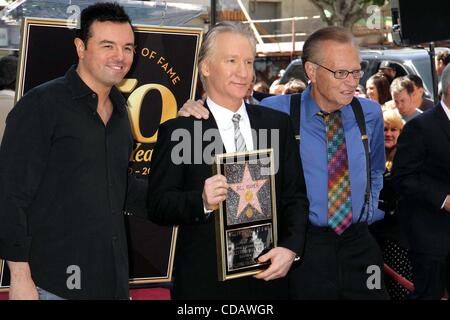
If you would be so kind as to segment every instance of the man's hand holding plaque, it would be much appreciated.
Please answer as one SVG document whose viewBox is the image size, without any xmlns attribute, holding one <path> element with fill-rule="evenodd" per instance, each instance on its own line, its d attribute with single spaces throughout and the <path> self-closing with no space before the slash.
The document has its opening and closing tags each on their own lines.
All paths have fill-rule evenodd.
<svg viewBox="0 0 450 320">
<path fill-rule="evenodd" d="M 281 247 L 277 247 L 272 249 L 267 253 L 259 257 L 258 260 L 260 263 L 264 263 L 270 260 L 271 264 L 270 264 L 269 268 L 253 276 L 258 279 L 262 279 L 267 281 L 272 280 L 283 277 L 286 275 L 295 259 L 296 255 L 294 252 L 286 248 Z"/>
<path fill-rule="evenodd" d="M 216 210 L 221 202 L 225 200 L 227 195 L 228 186 L 226 177 L 222 175 L 218 174 L 205 180 L 202 196 L 204 207 L 207 210 Z"/>
</svg>

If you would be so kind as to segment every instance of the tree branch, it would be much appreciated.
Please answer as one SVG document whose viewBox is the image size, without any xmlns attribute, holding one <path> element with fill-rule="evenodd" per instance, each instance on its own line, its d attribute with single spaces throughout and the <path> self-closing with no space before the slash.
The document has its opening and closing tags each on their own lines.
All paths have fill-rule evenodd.
<svg viewBox="0 0 450 320">
<path fill-rule="evenodd" d="M 329 5 L 327 2 L 328 1 L 314 0 L 310 0 L 313 5 L 317 8 L 319 9 L 322 20 L 328 24 L 328 25 L 332 25 L 332 23 L 331 19 L 326 16 L 325 13 L 326 8 L 325 7 Z"/>
<path fill-rule="evenodd" d="M 378 4 L 386 1 L 382 0 L 337 0 L 333 1 L 329 0 L 309 0 L 313 5 L 320 10 L 320 14 L 323 21 L 330 25 L 334 25 L 348 27 L 352 27 L 353 24 L 361 18 L 366 18 L 370 15 L 366 12 L 366 8 L 371 4 Z M 325 10 L 331 11 L 331 16 L 328 18 L 325 14 Z"/>
</svg>

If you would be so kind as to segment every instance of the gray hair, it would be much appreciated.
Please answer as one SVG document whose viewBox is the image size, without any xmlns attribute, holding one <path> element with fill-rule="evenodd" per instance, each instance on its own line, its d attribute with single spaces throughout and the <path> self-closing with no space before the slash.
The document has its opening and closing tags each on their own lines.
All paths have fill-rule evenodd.
<svg viewBox="0 0 450 320">
<path fill-rule="evenodd" d="M 213 54 L 214 48 L 216 44 L 216 40 L 218 35 L 224 33 L 232 33 L 241 35 L 247 38 L 253 50 L 254 55 L 256 55 L 256 41 L 252 31 L 248 25 L 240 22 L 224 21 L 217 24 L 210 29 L 206 34 L 203 40 L 199 53 L 198 62 L 200 79 L 204 87 L 206 88 L 206 82 L 202 74 L 201 69 L 201 65 L 205 60 L 210 59 Z"/>
<path fill-rule="evenodd" d="M 442 88 L 442 93 L 444 97 L 448 99 L 450 97 L 448 94 L 448 89 L 450 85 L 450 64 L 448 64 L 443 71 L 442 76 L 441 74 Z"/>
<path fill-rule="evenodd" d="M 342 27 L 330 26 L 318 30 L 311 34 L 306 40 L 303 47 L 302 62 L 304 67 L 307 61 L 318 63 L 322 63 L 317 59 L 322 49 L 320 44 L 325 41 L 333 41 L 345 44 L 345 43 L 352 44 L 357 47 L 353 34 L 347 29 Z"/>
</svg>

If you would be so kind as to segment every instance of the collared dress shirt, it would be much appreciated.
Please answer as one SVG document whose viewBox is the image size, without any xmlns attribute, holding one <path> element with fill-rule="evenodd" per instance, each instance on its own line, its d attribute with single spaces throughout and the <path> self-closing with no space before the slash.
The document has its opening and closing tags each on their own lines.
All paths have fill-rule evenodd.
<svg viewBox="0 0 450 320">
<path fill-rule="evenodd" d="M 441 101 L 441 105 L 443 109 L 449 120 L 450 122 L 450 110 L 449 108 L 445 103 L 443 99 Z M 444 201 L 441 207 L 441 209 L 444 208 L 446 200 L 447 201 L 448 196 L 447 196 Z"/>
<path fill-rule="evenodd" d="M 244 102 L 242 100 L 242 104 L 239 109 L 235 113 L 225 107 L 217 104 L 211 99 L 208 96 L 207 100 L 207 104 L 217 124 L 221 138 L 224 144 L 226 152 L 235 152 L 236 148 L 234 138 L 234 126 L 232 120 L 233 115 L 236 113 L 241 116 L 239 123 L 240 130 L 244 138 L 247 150 L 249 151 L 253 151 L 253 141 L 251 127 L 249 119 Z"/>
</svg>

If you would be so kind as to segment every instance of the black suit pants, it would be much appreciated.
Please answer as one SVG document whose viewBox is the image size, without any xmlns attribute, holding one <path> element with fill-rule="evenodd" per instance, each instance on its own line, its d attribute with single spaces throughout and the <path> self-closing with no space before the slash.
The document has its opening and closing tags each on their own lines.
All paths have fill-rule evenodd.
<svg viewBox="0 0 450 320">
<path fill-rule="evenodd" d="M 389 299 L 384 283 L 383 262 L 381 251 L 377 243 L 369 231 L 366 222 L 352 225 L 339 236 L 328 227 L 322 227 L 308 226 L 304 255 L 299 265 L 291 270 L 289 275 L 290 297 L 294 299 L 377 299 Z"/>
<path fill-rule="evenodd" d="M 427 300 L 439 300 L 445 295 L 445 289 L 450 290 L 450 254 L 444 255 L 433 255 L 410 252 L 413 271 L 413 281 L 415 288 L 412 298 Z"/>
</svg>

